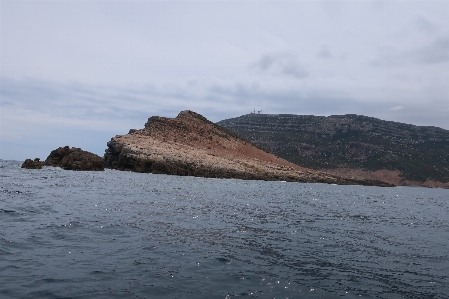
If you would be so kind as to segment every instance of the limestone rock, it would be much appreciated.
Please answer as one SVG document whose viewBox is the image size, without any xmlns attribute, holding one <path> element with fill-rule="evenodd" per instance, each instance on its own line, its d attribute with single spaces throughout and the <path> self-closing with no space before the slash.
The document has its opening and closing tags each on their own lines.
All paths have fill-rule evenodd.
<svg viewBox="0 0 449 299">
<path fill-rule="evenodd" d="M 103 158 L 97 155 L 83 150 L 79 148 L 64 146 L 52 151 L 45 161 L 45 165 L 50 166 L 55 166 L 60 167 L 66 170 L 94 171 L 104 171 Z"/>
</svg>

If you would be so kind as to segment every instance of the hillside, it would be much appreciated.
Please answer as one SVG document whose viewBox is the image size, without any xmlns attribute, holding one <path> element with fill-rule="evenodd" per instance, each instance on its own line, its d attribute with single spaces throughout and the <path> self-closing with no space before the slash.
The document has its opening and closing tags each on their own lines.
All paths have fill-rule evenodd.
<svg viewBox="0 0 449 299">
<path fill-rule="evenodd" d="M 114 136 L 108 143 L 108 147 L 104 156 L 105 167 L 120 170 L 206 177 L 306 182 L 316 182 L 342 184 L 357 184 L 387 186 L 388 184 L 372 180 L 347 179 L 334 175 L 308 169 L 294 164 L 256 147 L 251 143 L 232 132 L 213 123 L 197 113 L 190 111 L 183 111 L 175 118 L 169 118 L 154 116 L 149 118 L 143 129 L 137 130 L 130 130 L 130 134 Z"/>
<path fill-rule="evenodd" d="M 229 129 L 265 149 L 289 161 L 301 166 L 347 176 L 359 176 L 367 178 L 385 180 L 395 184 L 404 185 L 449 187 L 449 131 L 440 128 L 416 126 L 402 123 L 387 121 L 359 115 L 320 116 L 300 115 L 286 115 L 248 114 L 240 117 L 224 120 L 216 123 Z"/>
</svg>

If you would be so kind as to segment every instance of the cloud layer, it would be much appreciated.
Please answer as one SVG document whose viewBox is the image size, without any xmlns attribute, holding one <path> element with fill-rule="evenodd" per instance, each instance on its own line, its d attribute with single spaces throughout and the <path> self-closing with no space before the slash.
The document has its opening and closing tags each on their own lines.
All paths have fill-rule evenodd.
<svg viewBox="0 0 449 299">
<path fill-rule="evenodd" d="M 24 159 L 36 155 L 42 158 L 53 148 L 69 143 L 102 154 L 107 142 L 113 135 L 127 133 L 128 128 L 141 128 L 149 116 L 156 115 L 174 117 L 182 109 L 194 110 L 215 121 L 262 109 L 266 113 L 287 113 L 324 115 L 354 113 L 420 125 L 432 125 L 449 129 L 449 84 L 449 21 L 447 17 L 449 2 L 353 1 L 248 1 L 244 2 L 210 1 L 135 1 L 47 1 L 2 1 L 0 13 L 1 63 L 0 76 L 1 140 L 0 159 Z"/>
</svg>

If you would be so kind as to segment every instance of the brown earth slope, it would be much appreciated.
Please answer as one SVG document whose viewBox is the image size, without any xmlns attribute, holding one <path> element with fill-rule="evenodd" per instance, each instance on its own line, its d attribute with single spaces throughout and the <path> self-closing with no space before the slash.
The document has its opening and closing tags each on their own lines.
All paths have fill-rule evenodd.
<svg viewBox="0 0 449 299">
<path fill-rule="evenodd" d="M 149 118 L 144 129 L 132 130 L 126 135 L 118 135 L 112 138 L 108 145 L 104 158 L 105 162 L 105 167 L 120 170 L 206 177 L 271 180 L 306 182 L 316 182 L 342 184 L 355 184 L 388 186 L 388 184 L 373 180 L 360 180 L 352 178 L 345 178 L 301 167 L 278 157 L 259 148 L 235 134 L 209 121 L 202 116 L 192 111 L 183 111 L 175 118 L 167 118 L 155 116 Z"/>
</svg>

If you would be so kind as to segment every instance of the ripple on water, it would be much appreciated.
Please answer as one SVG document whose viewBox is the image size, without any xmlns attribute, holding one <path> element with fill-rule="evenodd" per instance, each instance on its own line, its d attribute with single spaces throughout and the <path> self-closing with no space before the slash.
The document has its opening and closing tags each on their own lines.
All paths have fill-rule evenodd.
<svg viewBox="0 0 449 299">
<path fill-rule="evenodd" d="M 415 188 L 386 188 L 210 179 L 131 173 L 107 170 L 101 173 L 64 171 L 46 167 L 41 171 L 30 171 L 5 167 L 2 172 L 0 199 L 0 219 L 2 226 L 0 233 L 0 276 L 8 278 L 0 280 L 0 297 L 13 298 L 229 298 L 241 297 L 272 298 L 420 298 L 444 299 L 449 293 L 448 285 L 449 261 L 447 242 L 449 233 L 447 190 Z"/>
</svg>

